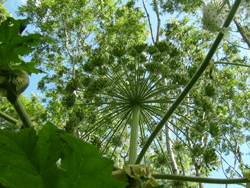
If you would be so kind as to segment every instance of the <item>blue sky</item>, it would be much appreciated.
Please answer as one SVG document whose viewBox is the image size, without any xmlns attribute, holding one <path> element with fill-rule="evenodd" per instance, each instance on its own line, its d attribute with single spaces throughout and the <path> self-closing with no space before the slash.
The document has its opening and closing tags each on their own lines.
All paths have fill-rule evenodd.
<svg viewBox="0 0 250 188">
<path fill-rule="evenodd" d="M 24 93 L 25 95 L 30 96 L 33 91 L 36 94 L 41 94 L 41 92 L 37 90 L 37 84 L 43 75 L 41 74 L 32 74 L 30 78 L 30 84 L 29 86 Z M 8 0 L 8 2 L 4 4 L 6 6 L 8 11 L 12 13 L 13 17 L 18 18 L 15 12 L 17 11 L 17 7 L 21 5 L 25 4 L 25 0 Z M 206 184 L 205 183 L 205 188 L 225 188 L 225 185 Z M 218 172 L 213 172 L 212 176 L 210 177 L 219 178 L 225 178 L 223 173 L 220 171 Z M 233 164 L 234 159 L 232 155 L 230 155 L 226 157 L 226 158 L 230 164 Z M 156 20 L 155 22 L 153 21 L 157 19 L 154 16 L 151 21 L 153 25 L 153 28 L 156 28 Z M 229 185 L 228 188 L 238 188 L 243 186 L 235 185 Z M 248 165 L 250 161 L 248 156 L 243 156 L 244 162 L 248 161 Z M 152 15 L 155 15 L 152 11 L 151 7 L 148 7 L 149 14 L 150 13 L 152 13 Z M 249 151 L 249 148 L 245 147 L 241 148 L 243 150 Z M 26 28 L 30 31 L 32 31 L 32 27 L 30 27 Z M 154 31 L 154 35 L 156 33 L 155 29 Z"/>
</svg>

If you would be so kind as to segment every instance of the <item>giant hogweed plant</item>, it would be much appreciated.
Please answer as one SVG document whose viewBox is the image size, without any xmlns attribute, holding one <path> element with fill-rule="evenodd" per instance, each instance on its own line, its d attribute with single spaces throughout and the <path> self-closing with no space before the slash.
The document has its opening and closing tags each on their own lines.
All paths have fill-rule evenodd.
<svg viewBox="0 0 250 188">
<path fill-rule="evenodd" d="M 157 87 L 156 83 L 160 80 L 158 76 L 152 76 L 140 71 L 140 66 L 136 67 L 133 75 L 130 70 L 109 78 L 113 84 L 108 85 L 111 89 L 106 91 L 109 98 L 109 106 L 111 113 L 104 119 L 110 119 L 117 114 L 112 113 L 112 108 L 118 108 L 119 113 L 122 120 L 116 124 L 119 125 L 124 122 L 131 125 L 131 131 L 129 154 L 129 163 L 125 163 L 124 169 L 113 170 L 111 179 L 111 173 L 113 166 L 112 161 L 102 157 L 96 148 L 67 133 L 48 122 L 37 133 L 34 129 L 30 118 L 23 107 L 18 97 L 25 89 L 28 85 L 29 81 L 29 74 L 41 72 L 35 68 L 36 62 L 24 62 L 19 56 L 29 54 L 34 49 L 31 47 L 37 45 L 40 36 L 37 34 L 20 36 L 28 23 L 28 20 L 15 20 L 12 18 L 8 18 L 1 25 L 0 41 L 0 47 L 1 61 L 0 67 L 1 95 L 7 98 L 16 110 L 22 122 L 23 126 L 20 131 L 12 132 L 5 130 L 0 130 L 0 152 L 1 156 L 0 161 L 0 182 L 3 187 L 124 187 L 129 183 L 128 187 L 162 187 L 156 182 L 154 178 L 186 181 L 229 184 L 230 183 L 245 183 L 250 181 L 246 178 L 225 180 L 162 174 L 157 174 L 151 175 L 148 167 L 139 165 L 148 148 L 167 121 L 184 99 L 209 64 L 219 44 L 223 37 L 223 33 L 219 33 L 214 43 L 200 67 L 174 102 L 170 99 L 165 98 L 159 99 L 155 98 L 162 92 L 168 92 L 177 86 Z M 145 116 L 144 120 L 150 122 L 152 119 L 161 117 L 162 113 L 159 108 L 150 106 L 150 103 L 171 103 L 168 111 L 156 127 L 149 127 L 153 130 L 148 138 L 144 137 L 145 144 L 137 157 L 138 127 L 140 124 L 140 116 Z M 229 14 L 222 28 L 228 27 L 241 1 L 236 1 Z M 18 121 L 1 112 L 1 117 L 12 123 L 16 123 Z M 124 80 L 124 75 L 130 79 Z M 93 128 L 97 129 L 100 128 L 101 125 Z M 130 122 L 126 121 L 129 116 Z"/>
</svg>

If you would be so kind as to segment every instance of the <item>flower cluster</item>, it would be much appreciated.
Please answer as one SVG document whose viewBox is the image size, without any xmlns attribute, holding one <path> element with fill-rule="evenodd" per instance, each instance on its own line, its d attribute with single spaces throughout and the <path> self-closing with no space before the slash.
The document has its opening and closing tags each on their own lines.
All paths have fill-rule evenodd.
<svg viewBox="0 0 250 188">
<path fill-rule="evenodd" d="M 223 5 L 223 1 L 219 0 L 212 0 L 211 2 L 207 3 L 205 2 L 203 6 L 203 19 L 202 17 L 203 28 L 211 32 L 217 32 L 219 31 L 224 33 L 225 34 L 231 29 L 229 28 L 225 28 L 221 29 L 221 27 L 224 22 L 226 18 L 228 13 L 228 9 L 224 6 Z"/>
</svg>

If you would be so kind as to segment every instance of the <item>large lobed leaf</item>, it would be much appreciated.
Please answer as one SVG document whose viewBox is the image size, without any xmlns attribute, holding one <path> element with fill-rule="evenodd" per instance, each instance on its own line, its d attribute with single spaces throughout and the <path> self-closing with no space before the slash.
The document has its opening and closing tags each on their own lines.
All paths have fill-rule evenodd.
<svg viewBox="0 0 250 188">
<path fill-rule="evenodd" d="M 0 130 L 0 187 L 21 188 L 51 188 L 49 187 L 58 188 L 75 188 L 83 187 L 89 188 L 106 187 L 123 188 L 127 184 L 111 179 L 111 175 L 113 164 L 110 160 L 102 158 L 97 149 L 93 146 L 84 142 L 81 140 L 63 132 L 50 123 L 48 123 L 39 131 L 38 136 L 33 128 L 28 128 L 16 133 L 4 130 Z M 60 163 L 58 166 L 57 162 Z"/>
<path fill-rule="evenodd" d="M 5 21 L 1 23 L 0 28 L 0 58 L 1 56 L 0 66 L 6 66 L 11 67 L 16 70 L 25 70 L 29 74 L 33 73 L 37 73 L 40 71 L 32 66 L 31 68 L 30 64 L 26 69 L 26 63 L 20 57 L 20 56 L 30 54 L 34 49 L 33 47 L 37 45 L 40 40 L 41 35 L 39 34 L 30 34 L 25 36 L 21 36 L 21 34 L 24 30 L 25 29 L 27 24 L 29 23 L 27 19 L 23 19 L 17 20 L 11 17 L 7 17 Z"/>
</svg>

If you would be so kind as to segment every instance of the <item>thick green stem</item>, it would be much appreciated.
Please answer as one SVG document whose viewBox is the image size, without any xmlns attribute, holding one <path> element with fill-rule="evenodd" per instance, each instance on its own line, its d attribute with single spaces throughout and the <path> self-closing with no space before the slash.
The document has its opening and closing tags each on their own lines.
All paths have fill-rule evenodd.
<svg viewBox="0 0 250 188">
<path fill-rule="evenodd" d="M 12 104 L 14 107 L 20 118 L 23 123 L 24 128 L 32 127 L 33 125 L 33 123 L 31 121 L 29 116 L 23 106 L 20 100 L 19 99 L 18 97 L 15 103 L 12 103 Z"/>
<path fill-rule="evenodd" d="M 152 176 L 156 179 L 160 179 L 175 180 L 182 181 L 199 182 L 204 183 L 221 184 L 229 184 L 246 183 L 250 183 L 250 179 L 249 181 L 247 178 L 227 179 L 210 178 L 198 177 L 187 176 L 177 175 L 159 174 L 153 174 Z"/>
<path fill-rule="evenodd" d="M 138 105 L 134 106 L 133 111 L 131 127 L 131 133 L 130 142 L 129 159 L 129 163 L 131 164 L 135 164 L 136 159 L 137 155 L 137 151 L 138 137 L 138 131 L 139 121 L 140 107 L 141 106 Z"/>
<path fill-rule="evenodd" d="M 209 64 L 209 63 L 218 47 L 223 37 L 223 33 L 219 33 L 215 41 L 209 51 L 207 55 L 199 68 L 189 82 L 180 95 L 170 108 L 169 110 L 157 126 L 153 132 L 148 139 L 140 153 L 136 161 L 136 165 L 140 163 L 147 150 L 151 144 L 154 139 L 167 121 L 174 112 L 175 110 L 180 104 L 184 99 L 189 92 L 200 77 L 205 70 Z M 228 27 L 230 24 L 240 4 L 241 0 L 236 0 L 223 26 L 224 27 Z"/>
<path fill-rule="evenodd" d="M 0 111 L 0 117 L 13 124 L 16 125 L 16 124 L 18 120 L 17 120 L 14 118 L 8 115 L 3 112 Z"/>
</svg>

